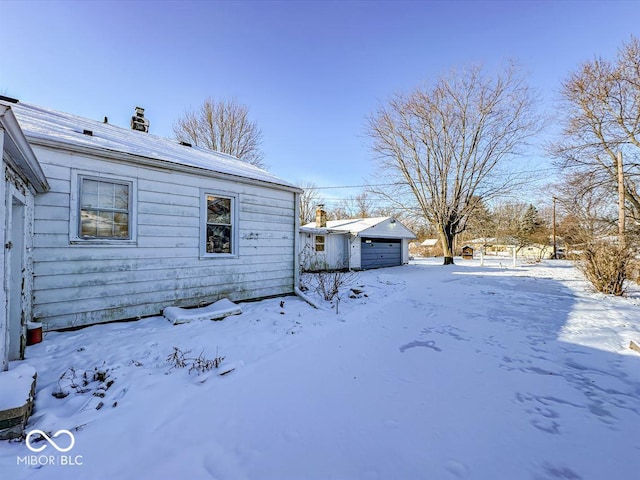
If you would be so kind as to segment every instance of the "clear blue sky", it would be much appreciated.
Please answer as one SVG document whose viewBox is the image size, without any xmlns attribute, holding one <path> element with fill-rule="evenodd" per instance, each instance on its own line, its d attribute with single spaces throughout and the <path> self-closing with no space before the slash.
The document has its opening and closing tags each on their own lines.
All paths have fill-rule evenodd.
<svg viewBox="0 0 640 480">
<path fill-rule="evenodd" d="M 453 68 L 479 62 L 493 68 L 510 59 L 518 61 L 530 74 L 530 83 L 539 90 L 546 108 L 553 105 L 561 81 L 584 61 L 600 56 L 612 59 L 619 46 L 633 35 L 640 36 L 640 1 L 408 1 L 138 1 L 0 1 L 0 94 L 59 110 L 99 120 L 108 115 L 110 122 L 127 127 L 135 105 L 145 107 L 154 134 L 172 137 L 172 124 L 187 108 L 199 106 L 206 97 L 232 97 L 249 107 L 251 115 L 263 131 L 266 160 L 272 172 L 289 181 L 312 181 L 319 185 L 359 185 L 375 171 L 364 128 L 365 118 L 395 92 L 408 90 Z M 329 197 L 354 193 L 344 190 L 325 192 Z"/>
</svg>

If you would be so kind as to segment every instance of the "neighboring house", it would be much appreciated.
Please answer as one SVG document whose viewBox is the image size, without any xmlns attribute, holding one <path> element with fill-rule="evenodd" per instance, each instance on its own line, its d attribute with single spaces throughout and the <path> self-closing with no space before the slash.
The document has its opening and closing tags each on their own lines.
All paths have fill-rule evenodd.
<svg viewBox="0 0 640 480">
<path fill-rule="evenodd" d="M 2 155 L 1 171 L 0 228 L 2 244 L 0 251 L 0 278 L 2 286 L 0 290 L 0 372 L 8 369 L 8 361 L 23 358 L 26 339 L 26 322 L 31 319 L 31 308 L 33 261 L 32 255 L 33 241 L 34 198 L 36 194 L 43 194 L 49 190 L 49 185 L 35 155 L 23 133 L 13 112 L 9 105 L 0 102 L 0 151 Z"/>
<path fill-rule="evenodd" d="M 427 238 L 421 242 L 417 240 L 410 243 L 409 248 L 410 254 L 416 256 L 426 257 L 435 256 L 440 249 L 436 249 L 439 243 L 439 239 L 435 238 Z"/>
<path fill-rule="evenodd" d="M 326 221 L 326 215 L 322 209 L 318 209 L 315 223 L 306 224 L 300 228 L 301 265 L 305 270 L 346 269 L 359 270 L 402 265 L 409 262 L 408 243 L 416 237 L 411 231 L 394 218 L 386 217 Z"/>
<path fill-rule="evenodd" d="M 435 247 L 439 240 L 440 239 L 434 238 L 428 238 L 430 239 L 426 239 L 422 242 L 420 244 L 421 247 L 431 248 Z"/>
<path fill-rule="evenodd" d="M 22 320 L 42 321 L 45 331 L 159 314 L 167 305 L 198 306 L 226 297 L 235 301 L 292 293 L 298 281 L 298 206 L 299 188 L 236 158 L 145 133 L 148 125 L 140 108 L 132 119 L 132 130 L 79 117 L 0 97 L 0 107 L 18 120 L 13 129 L 21 130 L 27 142 L 23 163 L 33 171 L 21 179 L 34 183 L 28 197 L 18 195 L 18 202 L 25 202 L 25 213 L 17 213 L 25 225 L 25 251 L 29 252 L 29 201 L 34 205 L 32 272 L 25 270 L 24 276 Z"/>
<path fill-rule="evenodd" d="M 517 256 L 530 261 L 538 261 L 544 259 L 553 259 L 553 245 L 545 245 L 537 243 L 523 246 L 517 250 Z"/>
<path fill-rule="evenodd" d="M 484 250 L 484 253 L 488 255 L 505 255 L 512 256 L 515 248 L 517 257 L 525 260 L 534 261 L 553 258 L 553 247 L 552 243 L 545 245 L 537 243 L 533 243 L 528 245 L 517 245 L 517 239 L 504 239 L 500 240 L 495 238 L 477 238 L 469 241 L 468 243 L 474 246 L 477 252 Z"/>
</svg>

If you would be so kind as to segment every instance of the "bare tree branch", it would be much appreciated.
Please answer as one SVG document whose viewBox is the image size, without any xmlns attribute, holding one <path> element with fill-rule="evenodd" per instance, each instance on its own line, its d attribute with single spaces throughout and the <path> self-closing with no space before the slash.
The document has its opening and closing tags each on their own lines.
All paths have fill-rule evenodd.
<svg viewBox="0 0 640 480">
<path fill-rule="evenodd" d="M 324 203 L 320 196 L 317 185 L 311 182 L 301 182 L 296 185 L 304 191 L 300 196 L 300 209 L 299 207 L 300 224 L 303 225 L 315 221 L 316 215 L 316 209 L 318 205 Z"/>
</svg>

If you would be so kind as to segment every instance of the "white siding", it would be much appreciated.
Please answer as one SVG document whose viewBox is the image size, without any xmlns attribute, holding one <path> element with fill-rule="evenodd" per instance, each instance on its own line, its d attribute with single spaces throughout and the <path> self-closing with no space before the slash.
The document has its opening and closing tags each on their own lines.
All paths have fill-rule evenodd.
<svg viewBox="0 0 640 480">
<path fill-rule="evenodd" d="M 400 222 L 396 221 L 392 223 L 392 219 L 388 219 L 384 221 L 359 232 L 359 237 L 382 238 L 407 238 L 412 239 L 416 237 L 410 230 L 403 226 Z"/>
<path fill-rule="evenodd" d="M 404 265 L 409 263 L 409 245 L 410 239 L 402 239 L 402 264 Z"/>
<path fill-rule="evenodd" d="M 33 232 L 34 195 L 28 184 L 7 164 L 3 162 L 3 184 L 2 199 L 3 206 L 1 215 L 2 231 L 2 260 L 3 282 L 2 315 L 6 317 L 11 337 L 3 340 L 9 348 L 9 352 L 13 360 L 23 358 L 25 344 L 26 322 L 31 319 L 32 310 Z M 9 241 L 13 245 L 7 252 L 6 245 Z M 17 209 L 13 207 L 14 201 L 21 206 Z M 16 220 L 13 216 L 17 214 L 21 216 Z M 4 330 L 4 326 L 0 323 L 0 329 Z"/>
<path fill-rule="evenodd" d="M 361 267 L 361 241 L 360 237 L 354 237 L 350 242 L 350 268 L 358 271 Z"/>
<path fill-rule="evenodd" d="M 303 267 L 306 271 L 310 271 L 330 269 L 341 269 L 349 267 L 346 255 L 348 250 L 346 245 L 348 238 L 346 234 L 324 234 L 325 240 L 325 252 L 315 252 L 315 240 L 318 235 L 304 232 L 300 233 L 300 254 Z"/>
<path fill-rule="evenodd" d="M 301 268 L 305 271 L 309 271 L 314 260 L 315 254 L 314 249 L 315 235 L 310 234 L 306 233 L 300 233 L 299 248 L 299 256 Z"/>
<path fill-rule="evenodd" d="M 7 298 L 5 273 L 5 250 L 4 246 L 6 242 L 6 196 L 5 191 L 6 187 L 5 183 L 6 173 L 5 175 L 6 166 L 3 155 L 4 147 L 4 130 L 0 127 L 0 184 L 3 188 L 0 192 L 0 242 L 2 242 L 0 250 L 0 352 L 0 373 L 8 368 L 8 317 Z"/>
<path fill-rule="evenodd" d="M 327 259 L 327 263 L 331 268 L 340 269 L 348 267 L 348 259 L 345 253 L 349 251 L 344 243 L 348 243 L 348 235 L 342 234 L 331 234 L 326 237 Z"/>
<path fill-rule="evenodd" d="M 293 292 L 294 275 L 294 242 L 295 194 L 289 191 L 190 174 L 120 163 L 38 147 L 33 147 L 51 185 L 51 191 L 36 197 L 35 217 L 34 290 L 33 316 L 44 323 L 46 329 L 63 328 L 157 314 L 169 305 L 192 306 L 210 303 L 225 296 L 236 301 Z M 128 177 L 137 182 L 137 204 L 133 205 L 137 227 L 137 237 L 134 245 L 104 244 L 70 244 L 70 217 L 72 169 L 91 171 L 94 175 Z M 238 256 L 223 258 L 200 258 L 201 189 L 232 192 L 238 195 Z"/>
</svg>

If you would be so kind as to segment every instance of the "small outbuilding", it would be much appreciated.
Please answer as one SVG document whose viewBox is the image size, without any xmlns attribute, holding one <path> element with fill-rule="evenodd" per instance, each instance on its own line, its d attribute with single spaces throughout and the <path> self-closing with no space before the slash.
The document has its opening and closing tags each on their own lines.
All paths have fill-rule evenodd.
<svg viewBox="0 0 640 480">
<path fill-rule="evenodd" d="M 467 245 L 462 248 L 462 253 L 461 251 L 462 258 L 468 260 L 472 260 L 474 255 L 474 248 L 470 246 Z"/>
<path fill-rule="evenodd" d="M 393 217 L 381 217 L 326 221 L 326 216 L 320 208 L 316 216 L 316 221 L 300 227 L 300 262 L 304 269 L 309 271 L 333 269 L 342 269 L 361 270 L 402 265 L 408 263 L 409 259 L 408 245 L 410 240 L 416 238 L 413 232 Z"/>
</svg>

